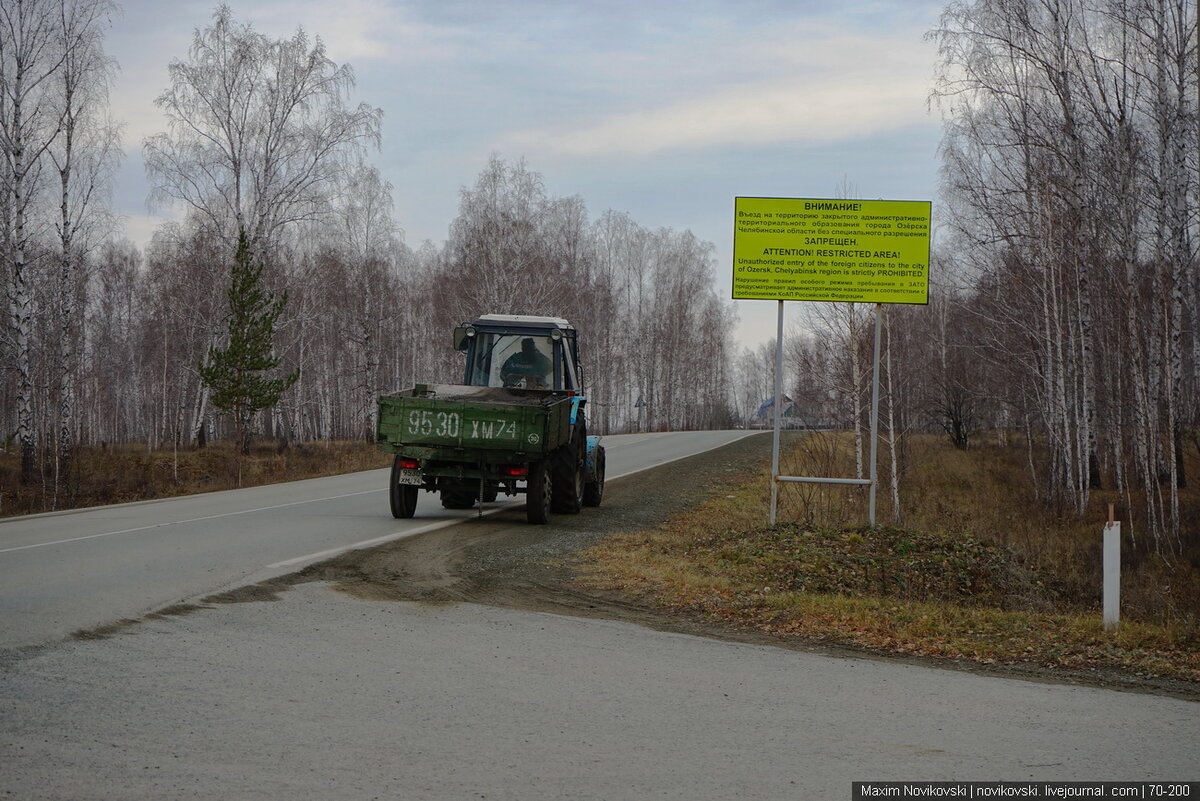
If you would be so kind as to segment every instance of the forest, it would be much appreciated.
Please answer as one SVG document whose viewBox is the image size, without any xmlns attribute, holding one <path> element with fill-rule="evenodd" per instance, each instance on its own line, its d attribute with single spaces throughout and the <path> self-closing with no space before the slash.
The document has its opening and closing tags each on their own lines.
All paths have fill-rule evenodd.
<svg viewBox="0 0 1200 801">
<path fill-rule="evenodd" d="M 21 453 L 23 482 L 58 485 L 76 447 L 116 443 L 196 447 L 231 433 L 228 417 L 215 408 L 202 369 L 227 336 L 229 274 L 240 234 L 244 234 L 273 296 L 286 299 L 274 329 L 274 358 L 297 379 L 255 422 L 260 435 L 285 441 L 373 439 L 377 395 L 422 381 L 454 381 L 462 364 L 450 346 L 452 326 L 486 312 L 563 315 L 585 332 L 584 355 L 598 430 L 626 430 L 639 397 L 646 403 L 643 425 L 655 429 L 729 426 L 726 394 L 732 313 L 715 289 L 713 247 L 687 231 L 649 229 L 616 210 L 591 219 L 581 197 L 548 197 L 541 176 L 524 163 L 490 157 L 473 187 L 462 187 L 459 210 L 442 245 L 407 246 L 392 210 L 392 186 L 368 160 L 381 135 L 381 110 L 349 102 L 354 73 L 327 58 L 322 43 L 303 32 L 276 41 L 239 22 L 223 5 L 184 56 L 170 64 L 171 85 L 155 101 L 170 124 L 143 144 L 157 200 L 187 210 L 181 221 L 162 225 L 143 252 L 122 237 L 103 196 L 119 155 L 105 100 L 113 72 L 103 52 L 103 36 L 114 6 L 104 0 L 33 0 L 3 7 L 0 49 L 5 279 L 10 314 L 3 345 L 3 415 L 10 446 Z"/>
<path fill-rule="evenodd" d="M 272 296 L 285 300 L 273 334 L 279 371 L 298 375 L 274 405 L 254 417 L 257 435 L 283 442 L 372 438 L 375 396 L 423 380 L 453 380 L 459 364 L 449 345 L 452 325 L 488 311 L 563 315 L 580 327 L 595 430 L 609 432 L 755 425 L 762 402 L 772 396 L 773 343 L 739 348 L 714 246 L 688 231 L 646 227 L 619 210 L 591 215 L 582 197 L 552 197 L 531 164 L 493 154 L 461 198 L 444 243 L 406 244 L 392 205 L 395 189 L 370 160 L 383 135 L 382 110 L 352 102 L 353 71 L 328 59 L 318 31 L 272 40 L 221 7 L 176 60 L 157 103 L 168 123 L 142 147 L 157 202 L 186 212 L 158 230 L 144 251 L 125 240 L 105 199 L 121 154 L 106 97 L 115 76 L 103 44 L 115 7 L 111 0 L 23 0 L 0 7 L 0 215 L 9 316 L 0 345 L 0 405 L 9 451 L 19 454 L 21 480 L 56 487 L 77 449 L 111 442 L 196 449 L 233 432 L 201 375 L 207 358 L 227 337 L 227 290 L 239 235 L 245 235 Z M 929 305 L 884 307 L 880 468 L 898 516 L 910 434 L 936 432 L 964 450 L 986 443 L 1023 450 L 1031 492 L 1046 509 L 1078 518 L 1100 490 L 1120 495 L 1158 550 L 1178 550 L 1200 527 L 1180 497 L 1190 481 L 1186 457 L 1200 453 L 1198 219 L 1197 32 L 1195 3 L 1173 0 L 976 0 L 950 3 L 928 37 L 939 54 L 929 102 L 944 124 Z M 856 304 L 808 304 L 802 323 L 786 333 L 787 383 L 793 420 L 853 431 L 857 474 L 865 474 L 873 309 Z"/>
</svg>

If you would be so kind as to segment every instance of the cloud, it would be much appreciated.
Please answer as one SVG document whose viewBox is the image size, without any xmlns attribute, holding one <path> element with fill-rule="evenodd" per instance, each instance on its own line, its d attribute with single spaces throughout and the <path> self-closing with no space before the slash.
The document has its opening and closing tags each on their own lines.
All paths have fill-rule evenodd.
<svg viewBox="0 0 1200 801">
<path fill-rule="evenodd" d="M 638 108 L 615 110 L 598 118 L 516 131 L 504 147 L 519 150 L 547 150 L 568 156 L 651 155 L 667 151 L 694 150 L 717 147 L 815 143 L 870 136 L 919 124 L 927 119 L 926 104 L 933 55 L 912 30 L 870 36 L 848 34 L 826 24 L 807 22 L 766 33 L 760 30 L 739 32 L 737 36 L 707 43 L 704 54 L 693 54 L 686 64 L 661 58 L 658 73 L 641 88 L 659 96 L 637 100 Z M 669 63 L 679 74 L 675 83 L 663 71 Z M 699 65 L 706 60 L 713 65 L 706 70 Z M 637 87 L 626 98 L 636 97 Z"/>
<path fill-rule="evenodd" d="M 109 113 L 121 126 L 121 141 L 126 160 L 140 157 L 142 143 L 146 137 L 166 130 L 167 119 L 154 103 L 154 98 L 168 87 L 169 80 L 164 67 L 160 75 L 154 74 L 148 78 L 146 72 L 128 81 L 118 84 L 118 90 L 111 94 Z"/>
<path fill-rule="evenodd" d="M 338 0 L 335 7 L 325 0 L 302 0 L 298 2 L 265 3 L 250 7 L 245 19 L 261 31 L 277 37 L 288 36 L 300 25 L 311 36 L 319 36 L 325 44 L 328 56 L 338 63 L 371 61 L 424 63 L 454 58 L 461 50 L 461 32 L 456 29 L 418 22 L 410 18 L 403 7 L 387 0 Z"/>
<path fill-rule="evenodd" d="M 311 39 L 320 36 L 332 61 L 358 66 L 375 62 L 393 66 L 397 63 L 438 63 L 458 57 L 466 34 L 456 29 L 413 21 L 404 8 L 386 0 L 339 0 L 334 7 L 324 0 L 301 0 L 295 3 L 270 0 L 235 7 L 235 19 L 274 39 L 289 37 L 301 26 Z M 125 0 L 129 7 L 124 17 L 115 24 L 109 38 L 109 50 L 121 64 L 110 100 L 113 117 L 124 123 L 122 142 L 129 153 L 139 151 L 145 137 L 166 130 L 167 119 L 153 102 L 171 84 L 167 65 L 174 59 L 187 59 L 194 30 L 210 27 L 216 2 L 169 10 L 148 0 Z"/>
<path fill-rule="evenodd" d="M 840 79 L 818 81 L 798 80 L 764 88 L 753 84 L 728 88 L 709 96 L 653 110 L 616 115 L 593 126 L 575 130 L 526 132 L 514 136 L 514 145 L 543 147 L 566 155 L 595 156 L 621 153 L 644 156 L 668 150 L 695 149 L 729 145 L 751 146 L 825 141 L 864 137 L 912 125 L 925 119 L 923 101 L 926 88 L 901 77 L 881 77 L 867 83 Z"/>
<path fill-rule="evenodd" d="M 135 245 L 144 250 L 149 244 L 154 234 L 164 223 L 180 220 L 181 216 L 124 215 L 122 219 L 122 235 L 132 241 Z"/>
</svg>

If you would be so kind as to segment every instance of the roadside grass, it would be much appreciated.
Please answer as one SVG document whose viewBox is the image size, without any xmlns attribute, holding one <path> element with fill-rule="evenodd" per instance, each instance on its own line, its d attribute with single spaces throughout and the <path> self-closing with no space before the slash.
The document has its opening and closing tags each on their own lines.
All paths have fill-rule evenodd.
<svg viewBox="0 0 1200 801">
<path fill-rule="evenodd" d="M 913 441 L 902 526 L 885 525 L 873 530 L 861 525 L 865 507 L 859 489 L 814 487 L 780 505 L 788 522 L 767 526 L 771 477 L 766 469 L 726 487 L 724 493 L 652 530 L 612 536 L 583 554 L 577 571 L 581 585 L 635 597 L 644 602 L 807 642 L 980 664 L 1200 682 L 1200 589 L 1195 566 L 1181 557 L 1167 559 L 1146 554 L 1144 545 L 1126 548 L 1122 625 L 1113 633 L 1104 632 L 1099 609 L 1099 537 L 1103 516 L 1081 522 L 1044 513 L 1023 493 L 1023 460 L 1008 447 L 960 452 L 930 436 Z M 816 475 L 821 463 L 805 454 L 814 450 L 802 440 L 789 448 L 784 463 L 796 475 Z M 843 448 L 845 443 L 825 441 L 818 448 Z M 887 495 L 880 492 L 879 509 L 891 507 Z"/>
<path fill-rule="evenodd" d="M 1012 549 L 1024 563 L 1054 583 L 1056 609 L 1077 612 L 1099 610 L 1102 579 L 1102 532 L 1111 503 L 1121 524 L 1121 618 L 1161 625 L 1200 634 L 1200 449 L 1189 449 L 1184 456 L 1189 485 L 1180 490 L 1181 527 L 1179 540 L 1156 542 L 1146 530 L 1144 492 L 1131 490 L 1119 495 L 1112 487 L 1091 491 L 1087 513 L 1078 517 L 1068 510 L 1048 511 L 1032 490 L 1026 446 L 1019 441 L 1006 446 L 993 442 L 965 451 L 952 448 L 942 438 L 928 437 L 915 439 L 904 513 L 905 524 L 916 528 L 970 531 L 990 542 Z"/>
<path fill-rule="evenodd" d="M 200 449 L 148 449 L 145 445 L 85 446 L 77 450 L 70 480 L 55 491 L 52 472 L 48 466 L 37 484 L 22 486 L 19 481 L 19 454 L 12 451 L 0 453 L 0 517 L 169 497 L 236 488 L 237 481 L 232 443 L 221 441 Z M 387 467 L 391 458 L 366 441 L 327 441 L 289 445 L 265 442 L 252 446 L 250 454 L 241 458 L 241 487 L 247 487 Z"/>
<path fill-rule="evenodd" d="M 1054 610 L 1080 612 L 1099 609 L 1102 577 L 1101 534 L 1111 503 L 1122 526 L 1122 618 L 1200 632 L 1200 471 L 1200 446 L 1185 449 L 1185 469 L 1192 480 L 1180 492 L 1181 523 L 1179 540 L 1154 541 L 1144 523 L 1145 498 L 1143 491 L 1128 489 L 1123 495 L 1108 487 L 1091 491 L 1087 511 L 1081 517 L 1066 509 L 1049 510 L 1030 478 L 1030 460 L 1041 458 L 1036 446 L 1032 455 L 1022 436 L 1011 434 L 979 440 L 970 450 L 953 449 L 943 436 L 921 435 L 906 437 L 900 459 L 901 515 L 894 514 L 886 477 L 878 493 L 878 520 L 914 530 L 968 532 L 985 542 L 1010 548 L 1022 563 L 1054 588 Z M 861 524 L 865 517 L 865 491 L 816 485 L 787 485 L 781 493 L 780 517 L 809 525 L 844 526 Z M 838 475 L 837 470 L 852 471 L 852 441 L 847 434 L 807 436 L 795 442 L 784 461 L 782 472 L 812 470 L 808 475 Z"/>
</svg>

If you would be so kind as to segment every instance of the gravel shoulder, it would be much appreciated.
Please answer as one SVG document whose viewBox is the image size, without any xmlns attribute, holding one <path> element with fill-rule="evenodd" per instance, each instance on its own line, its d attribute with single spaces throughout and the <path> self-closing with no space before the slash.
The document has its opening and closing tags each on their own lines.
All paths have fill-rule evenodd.
<svg viewBox="0 0 1200 801">
<path fill-rule="evenodd" d="M 691 507 L 727 486 L 730 478 L 761 468 L 769 457 L 762 437 L 752 437 L 709 452 L 610 482 L 601 508 L 587 508 L 579 515 L 558 515 L 546 526 L 529 526 L 520 507 L 458 526 L 430 532 L 369 549 L 351 551 L 291 575 L 203 599 L 206 604 L 267 600 L 294 584 L 316 581 L 332 583 L 338 590 L 365 600 L 413 601 L 431 604 L 472 603 L 510 609 L 631 622 L 664 631 L 840 656 L 874 659 L 966 671 L 986 675 L 1150 693 L 1200 702 L 1200 688 L 1191 683 L 1112 672 L 1055 670 L 1032 666 L 993 666 L 808 642 L 714 620 L 683 610 L 660 609 L 620 593 L 579 588 L 574 569 L 579 552 L 613 533 L 642 530 L 662 524 L 677 511 Z"/>
</svg>

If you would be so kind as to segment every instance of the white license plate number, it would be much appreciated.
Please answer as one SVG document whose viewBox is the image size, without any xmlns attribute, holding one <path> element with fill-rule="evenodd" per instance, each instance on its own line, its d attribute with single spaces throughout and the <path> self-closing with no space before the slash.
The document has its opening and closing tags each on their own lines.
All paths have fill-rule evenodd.
<svg viewBox="0 0 1200 801">
<path fill-rule="evenodd" d="M 398 471 L 397 483 L 404 485 L 422 485 L 424 482 L 419 470 L 415 469 L 402 469 Z"/>
</svg>

